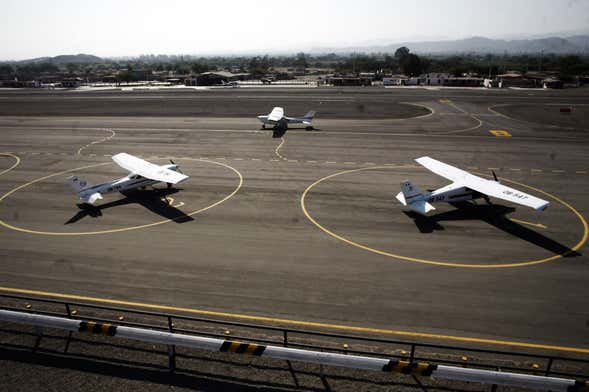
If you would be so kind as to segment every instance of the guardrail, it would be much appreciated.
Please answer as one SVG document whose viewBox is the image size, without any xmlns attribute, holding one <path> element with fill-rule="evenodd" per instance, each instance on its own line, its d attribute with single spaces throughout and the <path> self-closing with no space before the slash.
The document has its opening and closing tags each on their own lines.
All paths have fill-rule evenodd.
<svg viewBox="0 0 589 392">
<path fill-rule="evenodd" d="M 20 311 L 0 310 L 0 320 L 40 327 L 63 329 L 70 331 L 85 332 L 153 343 L 186 347 L 210 351 L 216 351 L 267 357 L 283 360 L 289 360 L 374 371 L 393 372 L 411 375 L 428 376 L 452 380 L 529 388 L 539 390 L 561 391 L 563 392 L 589 390 L 589 382 L 578 380 L 476 369 L 417 362 L 315 351 L 211 338 L 187 335 L 172 332 L 168 332 L 89 321 L 82 321 L 59 317 L 34 314 Z"/>
<path fill-rule="evenodd" d="M 118 329 L 125 327 L 148 328 L 155 332 L 164 332 L 188 335 L 199 335 L 210 338 L 226 338 L 231 333 L 232 342 L 238 340 L 255 341 L 258 345 L 263 344 L 317 351 L 326 354 L 353 355 L 370 357 L 375 356 L 385 357 L 400 364 L 432 363 L 437 363 L 439 369 L 447 365 L 458 369 L 494 371 L 503 374 L 511 374 L 504 371 L 530 373 L 534 376 L 555 376 L 568 378 L 568 380 L 586 378 L 589 373 L 589 359 L 576 358 L 542 354 L 535 354 L 412 342 L 331 333 L 204 318 L 79 302 L 50 299 L 2 293 L 0 297 L 0 308 L 9 311 L 22 311 L 24 306 L 26 315 L 35 314 L 69 319 L 80 317 L 102 325 L 117 325 Z M 174 370 L 176 364 L 175 344 L 169 344 L 169 369 Z M 73 332 L 67 336 L 66 352 Z M 122 314 L 141 321 L 128 321 Z M 364 345 L 364 349 L 353 349 L 349 346 L 360 347 Z M 221 332 L 216 332 L 220 326 L 225 329 Z M 330 344 L 324 344 L 326 339 L 330 339 Z M 387 349 L 394 345 L 394 352 Z M 370 345 L 377 345 L 377 350 L 373 349 Z M 192 328 L 186 328 L 189 322 Z M 113 318 L 113 313 L 120 316 Z M 241 335 L 234 333 L 241 330 Z M 322 340 L 320 345 L 316 340 Z M 231 332 L 225 328 L 232 328 Z"/>
</svg>

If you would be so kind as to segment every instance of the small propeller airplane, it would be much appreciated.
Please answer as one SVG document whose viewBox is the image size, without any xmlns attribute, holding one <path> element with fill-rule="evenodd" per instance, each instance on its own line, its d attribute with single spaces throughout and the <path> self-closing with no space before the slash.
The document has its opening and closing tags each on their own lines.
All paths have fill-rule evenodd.
<svg viewBox="0 0 589 392">
<path fill-rule="evenodd" d="M 488 180 L 426 156 L 414 160 L 419 164 L 436 174 L 453 181 L 453 183 L 432 191 L 423 192 L 410 181 L 406 180 L 401 183 L 401 191 L 395 196 L 404 206 L 408 206 L 417 213 L 424 215 L 436 208 L 429 203 L 442 201 L 452 203 L 483 198 L 487 203 L 491 204 L 489 197 L 490 196 L 508 201 L 533 208 L 538 211 L 543 211 L 549 206 L 549 202 L 501 184 L 492 170 L 494 180 Z"/>
<path fill-rule="evenodd" d="M 309 111 L 302 117 L 288 117 L 284 116 L 284 109 L 281 107 L 274 107 L 272 111 L 267 115 L 261 115 L 256 117 L 262 124 L 262 129 L 266 129 L 267 124 L 273 125 L 274 132 L 273 137 L 281 137 L 286 131 L 289 124 L 303 124 L 306 126 L 305 130 L 313 130 L 312 121 L 316 113 L 315 111 Z"/>
<path fill-rule="evenodd" d="M 165 181 L 170 189 L 173 184 L 177 184 L 184 181 L 189 178 L 181 172 L 178 166 L 170 159 L 171 164 L 163 165 L 156 165 L 139 158 L 126 153 L 120 153 L 112 156 L 113 161 L 123 168 L 131 172 L 130 174 L 120 179 L 96 185 L 91 185 L 84 180 L 76 176 L 69 176 L 68 181 L 72 188 L 76 191 L 78 196 L 84 203 L 92 205 L 98 200 L 103 199 L 103 194 L 113 192 L 123 192 L 138 188 L 144 189 L 157 183 Z"/>
</svg>

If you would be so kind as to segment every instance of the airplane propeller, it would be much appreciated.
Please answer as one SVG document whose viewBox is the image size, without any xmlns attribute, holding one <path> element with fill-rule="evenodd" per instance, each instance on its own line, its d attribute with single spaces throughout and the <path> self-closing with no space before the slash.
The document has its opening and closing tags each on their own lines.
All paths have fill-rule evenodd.
<svg viewBox="0 0 589 392">
<path fill-rule="evenodd" d="M 174 161 L 171 159 L 170 158 L 170 163 L 177 166 L 177 171 L 182 174 L 184 174 L 180 169 L 178 165 L 176 165 Z"/>
</svg>

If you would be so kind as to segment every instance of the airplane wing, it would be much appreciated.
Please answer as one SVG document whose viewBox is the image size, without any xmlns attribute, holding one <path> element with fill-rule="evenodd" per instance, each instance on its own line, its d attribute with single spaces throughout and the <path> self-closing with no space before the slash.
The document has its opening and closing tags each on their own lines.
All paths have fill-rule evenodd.
<svg viewBox="0 0 589 392">
<path fill-rule="evenodd" d="M 175 184 L 186 180 L 188 176 L 161 166 L 153 164 L 144 160 L 126 153 L 120 153 L 112 156 L 113 161 L 123 168 L 131 172 L 152 180 Z"/>
<path fill-rule="evenodd" d="M 309 119 L 293 117 L 284 117 L 288 122 L 289 123 L 294 123 L 296 124 L 301 123 L 307 125 L 312 125 L 311 121 Z"/>
<path fill-rule="evenodd" d="M 432 172 L 461 185 L 481 193 L 515 203 L 533 208 L 539 211 L 543 211 L 549 206 L 549 202 L 507 186 L 501 184 L 495 181 L 488 180 L 471 174 L 467 172 L 429 157 L 422 157 L 415 160 L 420 164 Z"/>
<path fill-rule="evenodd" d="M 270 114 L 269 113 L 268 119 L 269 121 L 273 121 L 276 122 L 280 120 L 284 117 L 284 109 L 280 107 L 274 107 Z"/>
</svg>

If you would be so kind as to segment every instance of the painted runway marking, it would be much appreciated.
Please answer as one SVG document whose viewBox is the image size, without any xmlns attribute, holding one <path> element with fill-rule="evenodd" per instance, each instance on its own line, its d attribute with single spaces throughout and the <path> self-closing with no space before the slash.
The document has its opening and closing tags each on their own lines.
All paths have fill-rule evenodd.
<svg viewBox="0 0 589 392">
<path fill-rule="evenodd" d="M 280 149 L 282 148 L 286 141 L 286 139 L 283 135 L 283 137 L 281 137 L 281 141 L 277 147 L 275 149 L 275 153 L 278 158 L 282 160 L 286 160 L 287 158 L 284 156 L 280 154 Z"/>
<path fill-rule="evenodd" d="M 35 230 L 28 229 L 12 225 L 0 219 L 0 225 L 12 230 L 25 233 L 53 236 L 78 236 L 87 235 L 108 234 L 134 230 L 153 227 L 174 221 L 176 219 L 166 219 L 146 224 L 98 231 L 78 232 L 55 232 Z M 213 208 L 223 203 L 231 198 L 242 188 L 243 182 L 243 176 L 238 170 L 227 164 L 210 160 L 203 160 L 193 159 L 193 160 L 216 165 L 222 166 L 230 170 L 236 175 L 238 182 L 234 190 L 221 199 L 207 206 L 183 215 L 190 216 L 196 215 Z M 26 187 L 53 177 L 60 176 L 68 173 L 85 169 L 103 166 L 112 164 L 112 162 L 100 163 L 67 170 L 41 177 L 21 185 L 9 191 L 0 197 L 0 203 L 6 199 L 12 194 Z"/>
<path fill-rule="evenodd" d="M 356 242 L 336 233 L 319 223 L 309 212 L 306 205 L 306 197 L 313 188 L 322 182 L 333 178 L 342 175 L 376 169 L 402 169 L 406 166 L 374 166 L 355 169 L 343 170 L 321 178 L 309 185 L 303 192 L 300 199 L 300 206 L 306 218 L 318 228 L 330 236 L 350 245 L 363 250 L 393 259 L 447 267 L 469 268 L 478 269 L 505 268 L 521 267 L 540 264 L 559 259 L 567 255 L 575 252 L 585 244 L 589 236 L 589 225 L 581 213 L 575 209 L 572 205 L 554 195 L 542 190 L 516 181 L 503 178 L 501 180 L 530 189 L 536 192 L 541 193 L 551 198 L 570 210 L 579 220 L 583 227 L 582 237 L 573 247 L 566 250 L 559 254 L 539 259 L 511 262 L 506 262 L 491 264 L 474 264 L 442 261 L 406 256 L 373 248 L 369 246 Z M 476 174 L 484 176 L 481 172 Z"/>
<path fill-rule="evenodd" d="M 0 176 L 1 176 L 9 172 L 15 168 L 20 164 L 21 160 L 18 156 L 9 152 L 5 152 L 7 153 L 0 153 L 0 156 L 7 156 L 12 158 L 15 159 L 15 163 L 13 165 L 6 169 L 1 172 L 0 171 Z"/>
<path fill-rule="evenodd" d="M 81 152 L 85 149 L 93 145 L 102 143 L 107 141 L 111 139 L 116 136 L 116 133 L 111 129 L 102 129 L 103 131 L 107 131 L 111 133 L 112 134 L 108 136 L 96 141 L 94 141 L 78 149 L 76 155 L 81 155 Z"/>
<path fill-rule="evenodd" d="M 490 130 L 489 132 L 493 135 L 497 137 L 511 137 L 512 135 L 512 134 L 505 130 Z"/>
<path fill-rule="evenodd" d="M 534 223 L 526 221 L 513 218 L 510 218 L 508 219 L 514 222 L 530 226 L 545 229 L 547 228 L 547 226 L 539 223 Z"/>
<path fill-rule="evenodd" d="M 533 343 L 451 335 L 408 331 L 336 324 L 278 318 L 273 317 L 214 311 L 138 302 L 94 297 L 34 290 L 6 287 L 0 287 L 0 291 L 9 293 L 25 295 L 40 296 L 70 300 L 91 302 L 112 305 L 155 310 L 163 312 L 177 312 L 210 316 L 233 319 L 238 319 L 277 324 L 351 332 L 410 337 L 463 342 L 468 343 L 518 347 L 576 353 L 589 354 L 589 348 L 553 345 L 538 343 Z"/>
<path fill-rule="evenodd" d="M 570 171 L 559 169 L 538 169 L 499 167 L 488 168 L 488 170 L 504 171 L 507 170 L 517 172 L 528 171 L 532 174 L 546 172 L 561 173 L 589 174 L 589 171 L 585 170 L 570 170 Z M 285 157 L 284 161 L 291 162 L 300 162 L 312 164 L 327 165 L 339 164 L 343 165 L 358 164 L 358 162 L 346 161 L 344 162 L 332 161 L 303 160 L 287 159 Z M 206 157 L 193 158 L 188 156 L 174 157 L 177 159 L 187 159 L 210 160 L 214 159 L 223 160 L 243 161 L 247 160 L 254 161 L 265 161 L 259 158 L 223 157 L 212 158 Z M 42 155 L 47 156 L 67 156 L 71 155 L 67 153 L 28 151 L 18 152 L 15 154 L 26 155 L 31 155 L 38 156 Z M 412 168 L 421 166 L 413 165 L 406 165 L 398 163 L 383 163 L 365 162 L 361 164 L 368 166 L 375 165 L 392 165 Z M 156 155 L 152 155 L 145 158 L 156 159 L 163 159 L 167 157 Z M 100 156 L 96 154 L 89 154 L 81 156 L 92 158 Z M 280 159 L 272 158 L 265 160 L 269 162 L 277 162 L 281 161 Z M 479 170 L 480 168 L 476 166 L 467 166 L 467 169 L 472 170 Z M 103 157 L 112 157 L 112 154 L 104 154 Z M 143 157 L 145 155 L 139 155 Z"/>
</svg>

